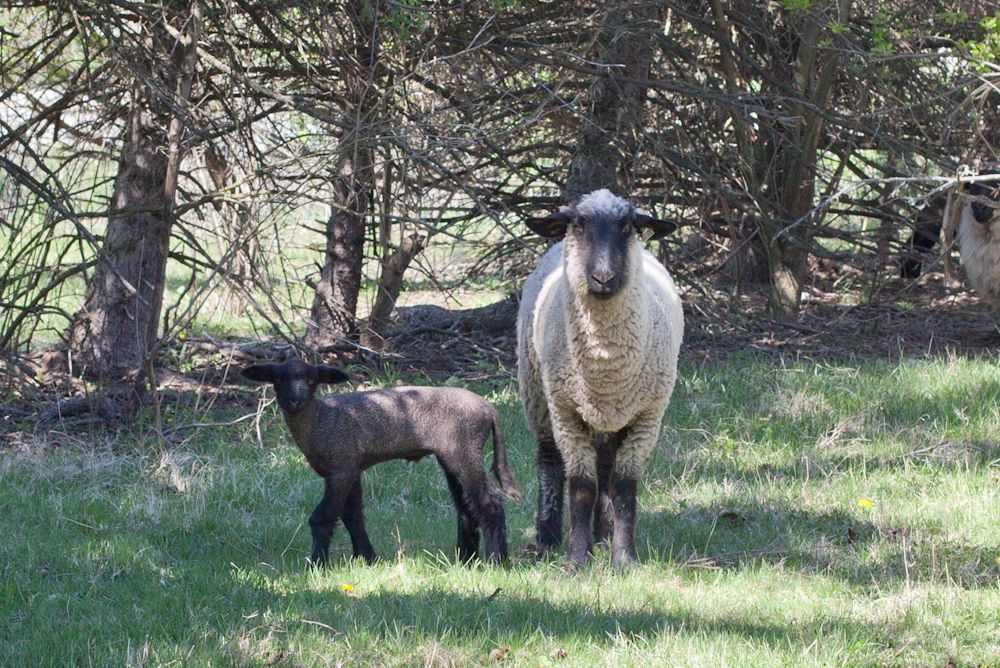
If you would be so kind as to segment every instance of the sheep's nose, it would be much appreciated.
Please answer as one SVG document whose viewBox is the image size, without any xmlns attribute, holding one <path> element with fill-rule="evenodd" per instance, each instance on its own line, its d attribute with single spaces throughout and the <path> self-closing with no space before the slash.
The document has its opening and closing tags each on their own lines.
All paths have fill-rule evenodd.
<svg viewBox="0 0 1000 668">
<path fill-rule="evenodd" d="M 612 280 L 615 276 L 614 272 L 608 271 L 596 271 L 591 274 L 592 278 L 599 284 L 603 286 Z"/>
</svg>

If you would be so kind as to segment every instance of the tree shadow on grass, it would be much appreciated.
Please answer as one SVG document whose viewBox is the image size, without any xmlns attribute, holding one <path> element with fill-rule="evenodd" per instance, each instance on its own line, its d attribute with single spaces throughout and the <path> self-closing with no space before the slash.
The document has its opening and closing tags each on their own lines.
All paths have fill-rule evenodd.
<svg viewBox="0 0 1000 668">
<path fill-rule="evenodd" d="M 327 630 L 350 635 L 360 628 L 383 641 L 397 637 L 401 628 L 414 643 L 444 638 L 461 645 L 488 648 L 498 643 L 515 643 L 543 635 L 547 641 L 558 643 L 584 642 L 608 649 L 622 639 L 655 643 L 656 637 L 683 636 L 691 638 L 724 637 L 749 641 L 782 650 L 796 645 L 809 646 L 813 641 L 834 635 L 862 641 L 865 645 L 888 646 L 893 642 L 882 630 L 862 621 L 821 613 L 785 623 L 753 620 L 752 616 L 727 611 L 716 616 L 698 613 L 681 604 L 659 602 L 650 597 L 638 597 L 633 606 L 601 605 L 598 591 L 580 597 L 594 602 L 555 602 L 527 592 L 504 590 L 489 597 L 432 589 L 409 593 L 382 592 L 344 596 L 336 592 L 297 589 L 274 595 L 274 605 L 285 611 L 286 619 L 294 615 L 328 626 Z M 582 587 L 571 577 L 563 575 L 568 587 Z"/>
<path fill-rule="evenodd" d="M 762 565 L 780 566 L 807 574 L 834 577 L 855 586 L 894 586 L 902 583 L 933 582 L 970 589 L 995 586 L 1000 575 L 995 562 L 1000 545 L 972 545 L 940 538 L 934 534 L 907 527 L 899 527 L 876 521 L 867 521 L 842 511 L 817 512 L 759 504 L 734 507 L 720 505 L 689 505 L 678 512 L 655 511 L 642 514 L 638 526 L 640 543 L 645 542 L 653 554 L 669 554 L 673 563 L 699 568 L 735 570 Z"/>
</svg>

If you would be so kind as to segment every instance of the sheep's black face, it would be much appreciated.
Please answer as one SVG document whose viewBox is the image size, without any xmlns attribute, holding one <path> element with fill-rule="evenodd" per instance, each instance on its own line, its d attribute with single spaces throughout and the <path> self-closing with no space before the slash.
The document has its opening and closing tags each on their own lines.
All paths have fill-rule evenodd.
<svg viewBox="0 0 1000 668">
<path fill-rule="evenodd" d="M 620 292 L 629 273 L 630 249 L 634 234 L 634 213 L 630 211 L 627 215 L 619 217 L 598 215 L 588 218 L 577 218 L 570 227 L 577 250 L 577 254 L 583 263 L 589 294 L 597 299 L 609 299 Z"/>
<path fill-rule="evenodd" d="M 638 231 L 647 239 L 659 239 L 677 229 L 676 223 L 657 219 L 636 212 L 631 204 L 603 188 L 583 196 L 575 204 L 541 218 L 531 218 L 526 223 L 532 231 L 551 239 L 560 239 L 566 236 L 568 228 L 571 236 L 572 250 L 578 264 L 571 269 L 575 279 L 581 283 L 585 280 L 589 294 L 598 299 L 610 299 L 621 291 L 631 270 L 630 263 L 642 261 L 634 254 L 639 245 L 633 240 Z"/>
<path fill-rule="evenodd" d="M 317 386 L 321 383 L 340 383 L 350 378 L 343 372 L 331 366 L 314 366 L 297 359 L 293 359 L 281 364 L 272 364 L 256 365 L 243 369 L 242 374 L 249 379 L 259 381 L 270 382 L 274 385 L 276 398 L 280 407 L 289 414 L 300 413 L 312 400 Z"/>
</svg>

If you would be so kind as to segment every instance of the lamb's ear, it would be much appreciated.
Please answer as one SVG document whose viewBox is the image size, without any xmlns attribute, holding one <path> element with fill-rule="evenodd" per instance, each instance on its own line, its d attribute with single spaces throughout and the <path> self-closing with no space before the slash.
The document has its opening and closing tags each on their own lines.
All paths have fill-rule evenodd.
<svg viewBox="0 0 1000 668">
<path fill-rule="evenodd" d="M 526 225 L 530 230 L 543 237 L 551 239 L 561 239 L 565 236 L 568 224 L 572 221 L 572 212 L 566 209 L 564 209 L 540 218 L 534 217 L 526 219 Z"/>
<path fill-rule="evenodd" d="M 262 382 L 273 382 L 275 377 L 274 364 L 264 364 L 260 365 L 254 365 L 241 369 L 241 375 L 245 378 L 255 381 Z"/>
<path fill-rule="evenodd" d="M 660 239 L 672 233 L 678 229 L 677 223 L 673 221 L 668 221 L 657 219 L 645 214 L 636 213 L 634 224 L 640 236 L 643 240 Z"/>
<path fill-rule="evenodd" d="M 340 383 L 349 380 L 349 375 L 336 367 L 325 365 L 320 365 L 316 367 L 317 371 L 317 376 L 318 382 L 332 384 Z"/>
</svg>

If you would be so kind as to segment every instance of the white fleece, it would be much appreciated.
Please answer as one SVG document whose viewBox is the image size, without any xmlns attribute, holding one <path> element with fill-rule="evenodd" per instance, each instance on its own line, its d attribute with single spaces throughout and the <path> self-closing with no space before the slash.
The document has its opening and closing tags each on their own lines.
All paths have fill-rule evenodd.
<svg viewBox="0 0 1000 668">
<path fill-rule="evenodd" d="M 575 241 L 571 234 L 546 252 L 524 286 L 518 317 L 518 373 L 520 392 L 528 424 L 537 435 L 552 432 L 569 476 L 580 475 L 596 479 L 596 454 L 592 442 L 593 432 L 615 432 L 627 427 L 628 432 L 615 460 L 617 474 L 638 479 L 657 440 L 662 419 L 677 377 L 677 362 L 684 326 L 681 302 L 672 278 L 652 254 L 644 250 L 634 235 L 629 246 L 629 275 L 618 295 L 603 301 L 590 296 L 582 264 L 576 256 Z"/>
<path fill-rule="evenodd" d="M 971 205 L 967 202 L 963 208 L 957 232 L 962 264 L 970 283 L 979 294 L 982 300 L 994 309 L 1000 309 L 1000 209 L 993 209 L 993 216 L 988 223 L 982 224 L 976 221 L 972 213 Z"/>
</svg>

